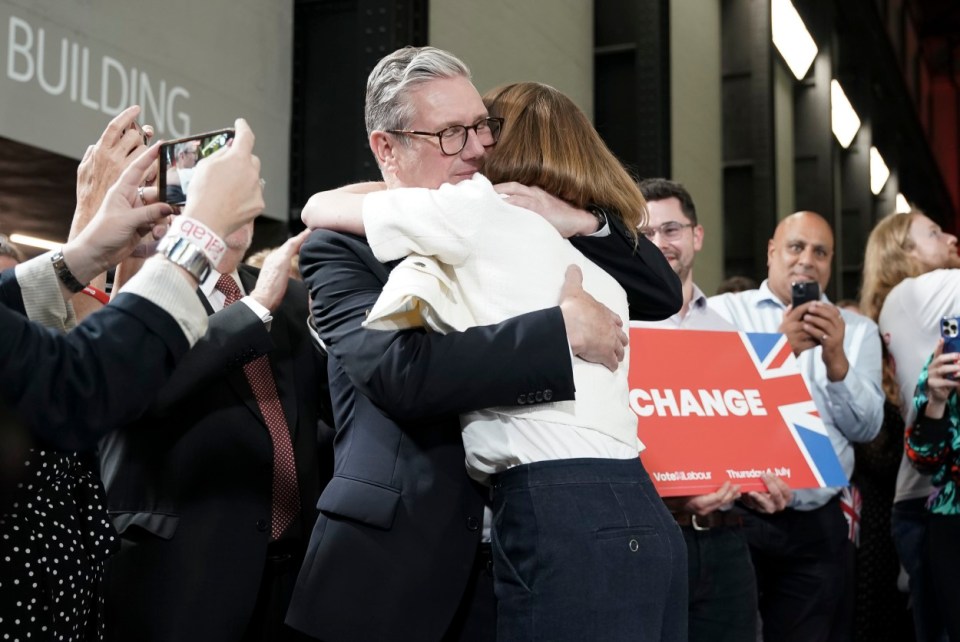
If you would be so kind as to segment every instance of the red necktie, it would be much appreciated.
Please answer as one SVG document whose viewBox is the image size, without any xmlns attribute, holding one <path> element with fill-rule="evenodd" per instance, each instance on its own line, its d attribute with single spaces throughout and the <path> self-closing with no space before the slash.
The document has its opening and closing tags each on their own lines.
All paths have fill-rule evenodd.
<svg viewBox="0 0 960 642">
<path fill-rule="evenodd" d="M 256 359 L 244 365 L 243 369 L 269 430 L 274 452 L 273 467 L 271 539 L 276 540 L 294 519 L 299 509 L 299 498 L 294 455 L 288 425 L 280 402 L 268 357 L 262 355 Z M 229 306 L 241 298 L 242 294 L 235 280 L 230 275 L 224 274 L 219 279 L 215 287 L 226 296 L 224 307 Z"/>
</svg>

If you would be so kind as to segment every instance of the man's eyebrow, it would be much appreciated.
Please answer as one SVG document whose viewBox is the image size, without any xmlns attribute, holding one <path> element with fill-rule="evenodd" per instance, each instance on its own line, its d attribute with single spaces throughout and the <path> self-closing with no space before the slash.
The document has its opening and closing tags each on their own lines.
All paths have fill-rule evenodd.
<svg viewBox="0 0 960 642">
<path fill-rule="evenodd" d="M 487 113 L 482 114 L 484 115 L 477 116 L 471 120 L 467 123 L 456 120 L 448 121 L 444 124 L 440 125 L 436 131 L 440 131 L 447 128 L 455 126 L 471 126 L 489 117 Z"/>
<path fill-rule="evenodd" d="M 816 249 L 824 250 L 830 252 L 831 248 L 825 244 L 812 242 L 806 240 L 802 238 L 792 237 L 794 238 L 789 238 L 784 242 L 788 245 L 798 244 L 804 246 L 812 245 Z"/>
</svg>

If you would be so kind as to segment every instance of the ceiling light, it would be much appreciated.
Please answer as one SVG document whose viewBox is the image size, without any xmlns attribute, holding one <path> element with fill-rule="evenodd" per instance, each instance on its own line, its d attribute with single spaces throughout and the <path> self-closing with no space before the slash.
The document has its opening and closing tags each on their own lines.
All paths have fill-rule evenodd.
<svg viewBox="0 0 960 642">
<path fill-rule="evenodd" d="M 803 22 L 790 0 L 771 0 L 771 14 L 772 36 L 773 42 L 794 75 L 799 81 L 805 77 L 818 51 L 817 46 L 807 30 Z"/>
<path fill-rule="evenodd" d="M 834 135 L 844 148 L 848 148 L 860 128 L 861 122 L 856 112 L 851 105 L 838 81 L 834 79 L 831 83 L 831 124 Z"/>
<path fill-rule="evenodd" d="M 871 190 L 874 195 L 878 195 L 881 192 L 889 177 L 890 173 L 888 168 L 876 147 L 871 146 L 870 151 L 870 180 Z"/>
<path fill-rule="evenodd" d="M 60 248 L 64 244 L 61 242 L 56 242 L 16 233 L 10 235 L 10 241 L 14 243 L 36 247 L 48 250 L 55 250 Z"/>
<path fill-rule="evenodd" d="M 907 199 L 902 193 L 897 193 L 895 201 L 895 213 L 909 213 L 912 209 Z"/>
</svg>

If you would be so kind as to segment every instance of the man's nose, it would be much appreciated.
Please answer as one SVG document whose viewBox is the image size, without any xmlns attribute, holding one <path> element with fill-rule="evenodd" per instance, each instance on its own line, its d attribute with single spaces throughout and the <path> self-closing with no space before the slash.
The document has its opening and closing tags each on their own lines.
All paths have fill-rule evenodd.
<svg viewBox="0 0 960 642">
<path fill-rule="evenodd" d="M 805 265 L 812 265 L 815 261 L 815 248 L 808 246 L 800 253 L 799 258 L 799 262 Z"/>
<path fill-rule="evenodd" d="M 467 129 L 467 140 L 460 156 L 466 160 L 482 157 L 486 153 L 486 148 L 481 144 L 477 132 L 473 129 Z"/>
<path fill-rule="evenodd" d="M 665 234 L 659 229 L 653 229 L 653 235 L 649 237 L 652 243 L 661 249 L 670 247 L 666 234 Z"/>
</svg>

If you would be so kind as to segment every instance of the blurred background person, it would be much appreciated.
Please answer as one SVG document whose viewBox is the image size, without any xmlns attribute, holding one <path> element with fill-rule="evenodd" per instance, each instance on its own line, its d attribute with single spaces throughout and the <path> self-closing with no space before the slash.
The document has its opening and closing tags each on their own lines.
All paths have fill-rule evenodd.
<svg viewBox="0 0 960 642">
<path fill-rule="evenodd" d="M 173 164 L 168 167 L 166 175 L 167 195 L 167 201 L 173 203 L 180 203 L 185 201 L 189 184 L 192 179 L 194 169 L 197 163 L 199 152 L 200 140 L 191 140 L 173 145 Z"/>
<path fill-rule="evenodd" d="M 822 293 L 830 281 L 834 246 L 833 231 L 825 219 L 816 213 L 803 210 L 781 220 L 767 246 L 768 277 L 757 290 L 712 296 L 708 304 L 742 331 L 784 333 L 792 347 L 837 456 L 848 478 L 854 470 L 853 442 L 871 441 L 882 425 L 881 346 L 875 323 L 864 316 L 836 308 L 823 293 L 819 300 L 792 307 L 792 283 L 817 282 Z M 760 610 L 765 640 L 802 642 L 853 638 L 854 549 L 840 500 L 840 487 L 796 490 L 787 510 L 771 515 L 750 512 L 745 515 L 760 594 Z"/>
<path fill-rule="evenodd" d="M 243 261 L 246 265 L 257 268 L 261 268 L 265 260 L 276 248 L 266 248 L 251 254 Z M 289 278 L 302 281 L 302 279 L 299 268 L 299 254 L 295 254 L 290 260 Z"/>
<path fill-rule="evenodd" d="M 729 511 L 736 499 L 760 513 L 773 513 L 784 509 L 793 495 L 785 481 L 767 473 L 762 478 L 770 491 L 765 493 L 752 491 L 743 496 L 739 486 L 728 481 L 714 492 L 692 497 L 668 497 L 664 500 L 681 529 L 687 547 L 689 594 L 688 619 L 690 642 L 710 641 L 755 642 L 758 635 L 758 601 L 756 577 L 747 541 L 744 536 L 742 514 Z M 638 185 L 647 203 L 649 220 L 639 233 L 659 247 L 680 279 L 683 293 L 683 307 L 674 315 L 660 322 L 633 322 L 631 326 L 640 327 L 699 330 L 737 331 L 730 323 L 708 307 L 707 298 L 694 281 L 695 256 L 703 247 L 704 229 L 698 222 L 695 205 L 688 191 L 679 183 L 660 178 L 642 180 Z"/>
<path fill-rule="evenodd" d="M 930 362 L 921 371 L 914 400 L 917 414 L 913 424 L 907 429 L 906 454 L 911 463 L 919 470 L 930 475 L 935 492 L 930 498 L 927 505 L 929 512 L 922 554 L 926 559 L 930 588 L 940 610 L 949 640 L 960 640 L 960 593 L 956 589 L 956 581 L 960 571 L 960 479 L 960 404 L 957 397 L 960 373 L 960 360 L 954 346 L 941 339 L 937 343 Z M 953 323 L 955 328 L 960 317 L 953 316 Z"/>
<path fill-rule="evenodd" d="M 25 261 L 25 257 L 21 250 L 11 243 L 9 239 L 6 235 L 0 234 L 0 271 L 13 267 Z"/>
<path fill-rule="evenodd" d="M 916 415 L 913 399 L 921 371 L 940 339 L 940 319 L 960 311 L 960 271 L 950 268 L 958 268 L 957 240 L 919 210 L 906 213 L 892 214 L 880 220 L 871 232 L 866 246 L 860 308 L 869 317 L 877 320 L 886 353 L 884 361 L 883 380 L 886 399 L 897 408 L 905 426 L 911 425 Z M 913 620 L 917 642 L 939 642 L 945 639 L 942 611 L 930 583 L 931 562 L 923 552 L 929 513 L 925 504 L 933 491 L 929 475 L 922 474 L 913 467 L 905 455 L 899 455 L 900 463 L 896 477 L 891 518 L 892 535 L 900 563 L 908 575 Z M 883 438 L 902 449 L 901 425 L 890 424 L 891 434 Z"/>
<path fill-rule="evenodd" d="M 756 289 L 759 284 L 753 279 L 749 277 L 740 275 L 736 275 L 727 278 L 721 282 L 716 291 L 716 294 L 733 293 Z"/>
</svg>

